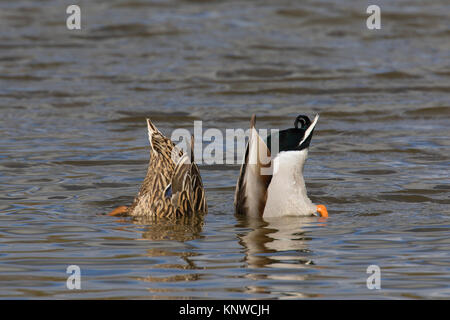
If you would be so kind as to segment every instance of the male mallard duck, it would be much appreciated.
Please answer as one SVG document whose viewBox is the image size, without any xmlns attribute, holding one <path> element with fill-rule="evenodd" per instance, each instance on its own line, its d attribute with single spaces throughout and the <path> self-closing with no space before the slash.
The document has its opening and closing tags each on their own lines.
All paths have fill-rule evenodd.
<svg viewBox="0 0 450 320">
<path fill-rule="evenodd" d="M 139 217 L 179 218 L 196 214 L 207 214 L 207 207 L 204 190 L 198 167 L 194 162 L 193 156 L 194 144 L 193 136 L 191 136 L 190 151 L 189 155 L 174 145 L 172 141 L 166 137 L 147 119 L 148 132 L 150 144 L 150 160 L 147 173 L 139 192 L 134 200 L 133 204 L 129 207 L 122 206 L 112 211 L 109 215 L 127 214 L 132 216 Z"/>
<path fill-rule="evenodd" d="M 258 134 L 255 128 L 256 118 L 253 114 L 250 123 L 250 134 L 235 193 L 235 209 L 237 214 L 246 214 L 251 216 L 276 217 L 288 215 L 300 216 L 315 215 L 327 217 L 328 213 L 324 205 L 314 205 L 307 195 L 303 174 L 303 170 L 312 136 L 319 117 L 317 114 L 312 123 L 307 116 L 299 115 L 294 122 L 294 128 L 279 131 L 275 136 L 269 135 L 266 140 L 267 145 Z M 277 151 L 273 148 L 278 143 L 279 153 L 271 155 L 271 151 Z"/>
</svg>

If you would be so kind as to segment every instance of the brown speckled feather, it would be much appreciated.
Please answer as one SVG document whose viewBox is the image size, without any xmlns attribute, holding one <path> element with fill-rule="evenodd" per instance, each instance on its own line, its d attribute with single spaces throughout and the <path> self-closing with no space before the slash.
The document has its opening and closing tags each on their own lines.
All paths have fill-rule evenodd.
<svg viewBox="0 0 450 320">
<path fill-rule="evenodd" d="M 202 182 L 197 165 L 193 161 L 193 157 L 191 162 L 188 155 L 192 155 L 193 145 L 191 138 L 191 150 L 186 153 L 176 147 L 171 140 L 167 138 L 147 119 L 149 138 L 151 147 L 149 167 L 146 176 L 138 194 L 133 203 L 128 209 L 128 214 L 138 217 L 178 218 L 198 214 L 207 214 L 207 208 L 205 194 Z"/>
</svg>

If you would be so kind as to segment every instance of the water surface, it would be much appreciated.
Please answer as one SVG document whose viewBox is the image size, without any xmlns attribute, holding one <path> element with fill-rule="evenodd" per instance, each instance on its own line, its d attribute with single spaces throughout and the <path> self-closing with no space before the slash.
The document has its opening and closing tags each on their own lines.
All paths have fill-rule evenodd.
<svg viewBox="0 0 450 320">
<path fill-rule="evenodd" d="M 186 1 L 109 1 L 81 2 L 82 31 L 68 31 L 65 25 L 65 10 L 71 1 L 0 1 L 0 298 L 80 298 L 175 299 L 194 298 L 245 299 L 336 298 L 411 299 L 450 298 L 450 201 L 449 154 L 450 77 L 449 4 L 445 1 L 378 1 L 382 11 L 382 30 L 371 31 L 366 28 L 366 1 Z M 150 117 L 167 136 L 177 127 L 192 130 L 194 120 L 202 120 L 204 129 L 248 128 L 250 113 L 257 113 L 259 128 L 288 128 L 298 114 L 320 114 L 304 172 L 311 200 L 327 205 L 330 218 L 287 218 L 274 221 L 249 221 L 233 214 L 233 192 L 240 168 L 232 165 L 201 165 L 210 213 L 199 223 L 177 225 L 136 223 L 103 215 L 111 209 L 131 202 L 145 174 L 149 155 L 145 117 Z M 82 290 L 66 289 L 66 267 L 74 264 L 82 268 Z M 366 288 L 367 266 L 375 264 L 381 268 L 381 291 Z"/>
</svg>

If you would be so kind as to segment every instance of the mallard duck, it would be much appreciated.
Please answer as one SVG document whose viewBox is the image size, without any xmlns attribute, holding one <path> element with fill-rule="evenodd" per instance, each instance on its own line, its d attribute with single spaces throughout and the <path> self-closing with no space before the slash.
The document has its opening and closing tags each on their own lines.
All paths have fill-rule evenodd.
<svg viewBox="0 0 450 320">
<path fill-rule="evenodd" d="M 267 137 L 266 142 L 259 136 L 255 128 L 256 116 L 252 115 L 250 123 L 250 134 L 236 187 L 234 205 L 237 214 L 245 214 L 251 216 L 268 217 L 291 216 L 303 216 L 314 215 L 327 217 L 328 213 L 325 205 L 316 205 L 308 198 L 303 174 L 303 170 L 312 136 L 319 117 L 317 114 L 312 123 L 307 116 L 300 115 L 295 119 L 294 128 L 283 130 Z M 278 153 L 276 153 L 276 143 L 278 143 Z"/>
<path fill-rule="evenodd" d="M 163 135 L 149 119 L 147 119 L 148 133 L 150 145 L 150 160 L 147 173 L 139 192 L 131 206 L 122 206 L 109 213 L 109 215 L 127 215 L 138 217 L 177 218 L 196 215 L 202 215 L 207 213 L 207 207 L 204 189 L 198 167 L 194 162 L 194 140 L 192 135 L 191 137 L 189 154 L 179 148 L 169 139 Z"/>
</svg>

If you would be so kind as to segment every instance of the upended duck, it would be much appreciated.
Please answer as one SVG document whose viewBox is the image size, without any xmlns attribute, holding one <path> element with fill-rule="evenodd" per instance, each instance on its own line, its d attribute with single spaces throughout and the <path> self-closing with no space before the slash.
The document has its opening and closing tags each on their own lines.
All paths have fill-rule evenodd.
<svg viewBox="0 0 450 320">
<path fill-rule="evenodd" d="M 329 217 L 325 205 L 315 205 L 308 197 L 303 175 L 303 171 L 314 129 L 319 118 L 317 114 L 312 122 L 307 116 L 299 115 L 294 122 L 294 128 L 279 131 L 278 134 L 269 135 L 265 142 L 258 134 L 255 128 L 256 116 L 252 115 L 250 123 L 250 134 L 236 187 L 234 204 L 236 213 L 267 218 L 285 216 L 309 216 L 314 215 L 324 217 Z M 278 143 L 278 154 L 276 148 L 271 148 Z"/>
<path fill-rule="evenodd" d="M 207 213 L 207 207 L 204 189 L 198 167 L 194 161 L 194 140 L 191 135 L 190 149 L 187 153 L 180 149 L 168 138 L 163 135 L 149 119 L 147 119 L 148 134 L 150 145 L 150 160 L 147 173 L 139 192 L 130 207 L 122 206 L 109 213 L 109 215 L 128 215 L 136 217 L 165 218 L 178 218 L 196 215 L 203 215 Z"/>
</svg>

